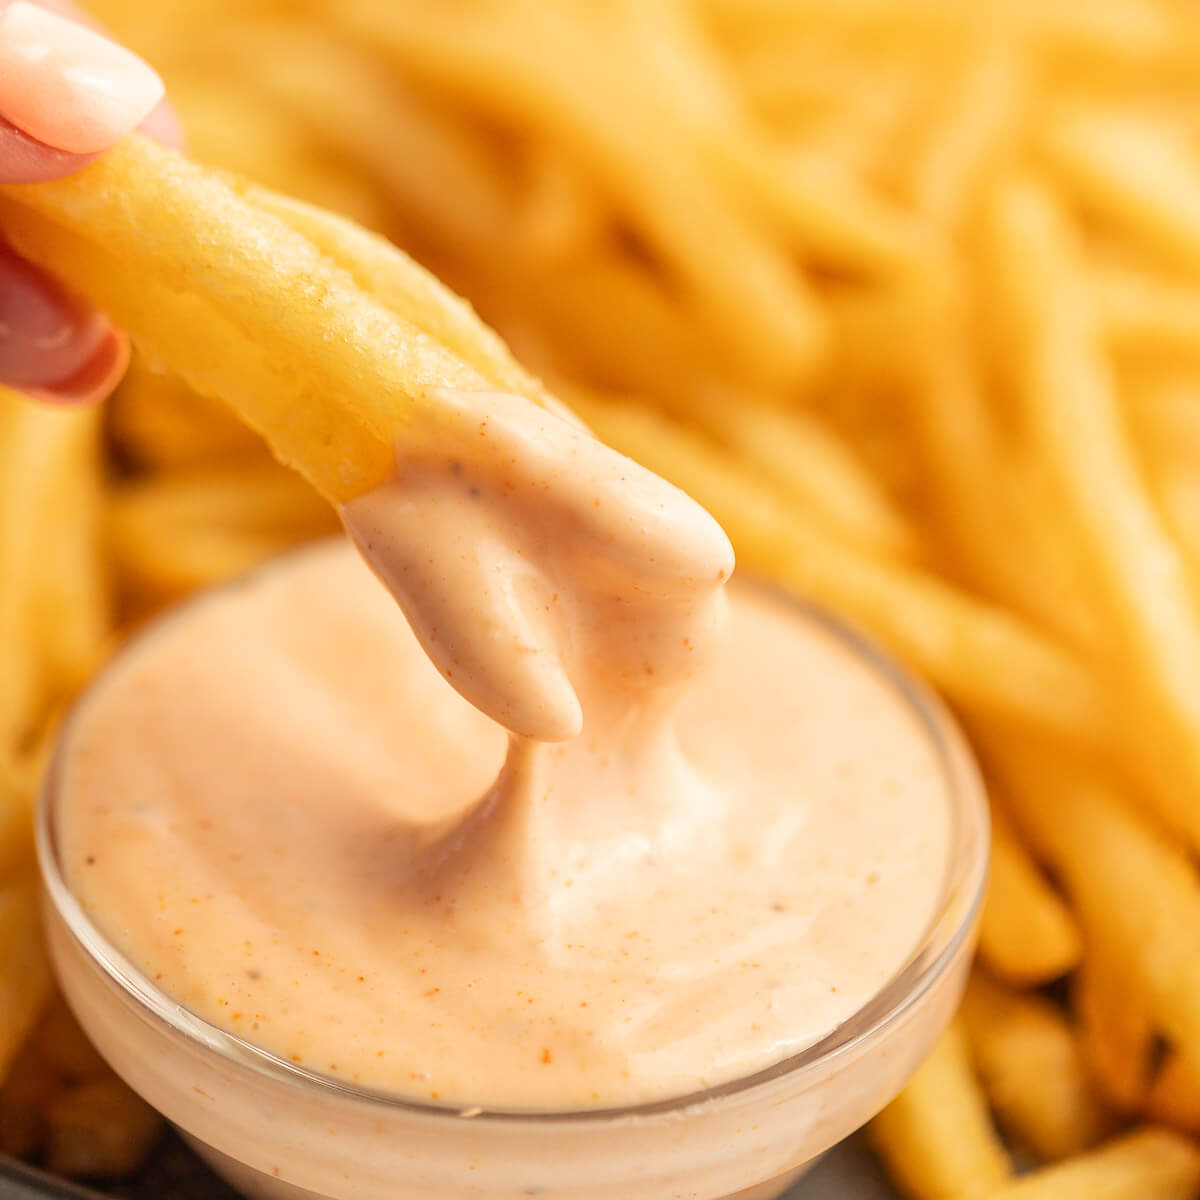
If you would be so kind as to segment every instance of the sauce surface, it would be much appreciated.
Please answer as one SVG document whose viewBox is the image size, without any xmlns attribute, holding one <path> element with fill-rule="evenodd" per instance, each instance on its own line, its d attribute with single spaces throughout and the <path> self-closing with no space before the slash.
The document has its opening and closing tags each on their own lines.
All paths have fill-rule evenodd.
<svg viewBox="0 0 1200 1200">
<path fill-rule="evenodd" d="M 554 744 L 513 737 L 446 685 L 462 632 L 412 634 L 389 597 L 345 544 L 316 548 L 189 606 L 125 653 L 95 687 L 75 718 L 63 767 L 58 832 L 68 882 L 95 924 L 165 991 L 199 1015 L 309 1069 L 427 1101 L 531 1109 L 607 1107 L 670 1097 L 751 1073 L 818 1040 L 865 1003 L 909 958 L 937 909 L 949 852 L 948 795 L 933 745 L 897 690 L 835 635 L 774 598 L 734 586 L 720 638 L 722 548 L 703 531 L 660 571 L 624 569 L 672 540 L 684 513 L 654 513 L 654 492 L 615 567 L 589 553 L 585 589 L 524 648 L 501 642 L 500 656 L 544 653 L 564 666 L 517 731 L 581 735 Z M 393 573 L 415 557 L 392 523 L 367 516 L 354 532 Z M 406 480 L 454 480 L 449 506 L 497 479 L 463 480 L 469 458 L 415 466 Z M 524 613 L 544 611 L 559 563 L 542 561 L 516 602 Z M 537 542 L 513 541 L 502 523 L 505 544 L 538 557 Z M 625 620 L 607 641 L 604 621 Z M 598 662 L 603 644 L 625 649 Z"/>
</svg>

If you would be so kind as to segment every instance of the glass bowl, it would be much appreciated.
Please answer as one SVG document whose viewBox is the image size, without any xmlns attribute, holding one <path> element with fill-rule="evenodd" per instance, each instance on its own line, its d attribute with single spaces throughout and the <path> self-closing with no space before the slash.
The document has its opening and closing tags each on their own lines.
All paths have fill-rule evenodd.
<svg viewBox="0 0 1200 1200">
<path fill-rule="evenodd" d="M 59 861 L 56 829 L 61 763 L 71 750 L 71 721 L 64 728 L 39 806 L 36 831 L 47 937 L 61 987 L 86 1032 L 118 1073 L 180 1130 L 202 1157 L 244 1194 L 269 1200 L 518 1200 L 529 1196 L 545 1200 L 765 1200 L 780 1193 L 824 1152 L 865 1123 L 899 1091 L 955 1012 L 968 970 L 987 871 L 989 818 L 979 776 L 962 736 L 937 699 L 862 636 L 820 611 L 798 604 L 799 615 L 826 626 L 892 686 L 919 720 L 942 764 L 950 807 L 950 849 L 938 911 L 908 961 L 862 1008 L 821 1041 L 769 1068 L 700 1092 L 620 1109 L 538 1112 L 443 1106 L 350 1085 L 297 1066 L 213 1025 L 174 1001 L 141 972 L 95 927 L 67 886 Z"/>
</svg>

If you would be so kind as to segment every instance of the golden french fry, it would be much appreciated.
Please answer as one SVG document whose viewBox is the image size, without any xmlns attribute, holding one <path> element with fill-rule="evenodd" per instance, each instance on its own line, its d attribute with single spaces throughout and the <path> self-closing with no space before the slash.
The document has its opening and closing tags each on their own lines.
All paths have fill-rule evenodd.
<svg viewBox="0 0 1200 1200">
<path fill-rule="evenodd" d="M 114 1075 L 110 1074 L 69 1087 L 50 1102 L 47 1112 L 47 1137 L 46 1162 L 50 1170 L 68 1176 L 119 1180 L 132 1175 L 144 1161 L 165 1125 L 159 1114 Z"/>
<path fill-rule="evenodd" d="M 1044 152 L 1057 177 L 1095 211 L 1123 234 L 1176 269 L 1200 270 L 1200 158 L 1181 132 L 1162 122 L 1152 123 L 1120 110 L 1076 107 L 1063 110 L 1045 125 L 1042 134 Z"/>
<path fill-rule="evenodd" d="M 45 1059 L 39 1046 L 30 1037 L 14 1059 L 7 1077 L 0 1087 L 0 1152 L 20 1158 L 32 1158 L 39 1155 L 43 1149 L 46 1130 L 45 1111 L 56 1095 L 63 1090 L 64 1084 L 59 1075 Z"/>
<path fill-rule="evenodd" d="M 1093 1093 L 1073 1034 L 1063 1011 L 1038 995 L 1007 990 L 976 970 L 969 983 L 961 1014 L 975 1064 L 996 1118 L 1015 1143 L 1030 1150 L 1044 1162 L 1075 1154 L 1099 1142 L 1113 1127 L 1112 1115 Z"/>
<path fill-rule="evenodd" d="M 1098 1091 L 1117 1110 L 1128 1113 L 1141 1112 L 1159 1066 L 1161 1046 L 1144 1003 L 1122 965 L 1114 959 L 1098 938 L 1088 949 L 1084 960 L 1073 981 L 1073 1006 L 1076 1018 L 1081 1056 Z"/>
<path fill-rule="evenodd" d="M 171 469 L 203 463 L 265 457 L 269 454 L 261 438 L 219 401 L 198 395 L 178 377 L 154 372 L 140 356 L 135 356 L 127 375 L 108 404 L 106 418 L 108 431 L 122 460 L 138 468 Z"/>
<path fill-rule="evenodd" d="M 682 284 L 684 300 L 750 378 L 766 383 L 797 380 L 810 373 L 824 349 L 823 321 L 805 280 L 780 247 L 761 234 L 733 196 L 706 173 L 711 168 L 676 96 L 677 71 L 668 76 L 656 69 L 653 54 L 630 54 L 643 40 L 637 17 L 640 5 L 624 3 L 589 9 L 544 9 L 536 21 L 523 19 L 520 10 L 494 10 L 486 23 L 465 12 L 403 3 L 382 8 L 358 1 L 340 6 L 337 14 L 372 45 L 383 48 L 412 78 L 465 97 L 484 111 L 531 130 L 571 159 L 586 161 L 624 217 Z M 612 122 L 607 114 L 630 105 L 637 106 L 638 121 Z M 619 58 L 627 69 L 613 74 L 604 65 Z M 677 151 L 666 160 L 659 150 L 668 143 Z"/>
<path fill-rule="evenodd" d="M 455 249 L 483 253 L 519 235 L 520 197 L 507 169 L 505 159 L 461 121 L 370 57 L 330 37 L 329 27 L 274 24 L 232 28 L 215 49 L 209 73 L 224 81 L 233 64 L 239 64 L 261 107 L 281 119 L 291 130 L 338 152 L 341 162 L 340 178 L 351 163 L 370 177 L 378 190 L 418 217 L 422 232 Z M 247 151 L 241 161 L 226 161 L 229 155 L 204 159 L 349 216 L 373 228 L 387 227 L 375 222 L 362 222 L 358 212 L 320 196 L 299 191 L 286 179 L 263 179 L 247 159 L 260 151 L 262 140 L 242 137 L 238 144 Z M 227 134 L 232 123 L 221 124 Z"/>
<path fill-rule="evenodd" d="M 785 158 L 771 154 L 769 146 L 757 145 L 751 131 L 743 128 L 708 134 L 705 141 L 718 169 L 728 174 L 752 206 L 786 238 L 794 239 L 807 255 L 821 263 L 843 269 L 887 273 L 938 266 L 942 246 L 918 225 L 859 186 L 853 176 L 795 151 Z"/>
<path fill-rule="evenodd" d="M 1191 1061 L 1176 1053 L 1168 1052 L 1146 1098 L 1144 1112 L 1148 1120 L 1168 1126 L 1193 1137 L 1200 1137 L 1200 1076 Z"/>
<path fill-rule="evenodd" d="M 992 805 L 992 854 L 988 888 L 980 926 L 978 953 L 991 972 L 1006 983 L 1018 987 L 1036 986 L 1061 977 L 1077 967 L 1083 950 L 1076 922 L 1064 902 L 1048 883 L 1015 834 L 1005 813 Z"/>
<path fill-rule="evenodd" d="M 56 693 L 78 684 L 84 671 L 92 668 L 108 628 L 108 592 L 100 556 L 100 415 L 94 410 L 55 411 L 0 388 L 0 593 L 0 738 L 0 756 L 12 755 L 33 733 L 36 720 Z"/>
<path fill-rule="evenodd" d="M 1144 272 L 1111 267 L 1092 271 L 1092 285 L 1106 334 L 1117 350 L 1145 356 L 1168 356 L 1190 363 L 1200 361 L 1200 289 L 1155 277 Z"/>
<path fill-rule="evenodd" d="M 5 1079 L 23 1043 L 41 1015 L 51 993 L 51 978 L 49 962 L 42 938 L 36 881 L 31 870 L 25 869 L 9 875 L 0 885 L 0 1014 L 0 1080 Z"/>
<path fill-rule="evenodd" d="M 112 1071 L 87 1038 L 61 994 L 55 991 L 39 1024 L 31 1037 L 29 1045 L 32 1051 L 65 1082 L 72 1084 L 109 1077 Z"/>
<path fill-rule="evenodd" d="M 715 405 L 700 410 L 699 419 L 785 495 L 793 498 L 835 534 L 869 552 L 890 558 L 911 559 L 918 555 L 917 533 L 902 517 L 850 449 L 828 428 L 808 413 L 771 408 L 747 402 L 737 406 Z"/>
<path fill-rule="evenodd" d="M 78 176 L 52 183 L 2 189 L 0 209 L 8 239 L 27 257 L 70 276 L 77 289 L 120 321 L 146 353 L 166 363 L 200 393 L 224 399 L 265 437 L 280 460 L 304 473 L 329 498 L 344 501 L 383 481 L 391 473 L 397 440 L 404 436 L 426 445 L 442 415 L 435 397 L 439 386 L 479 391 L 504 385 L 470 366 L 438 340 L 436 331 L 469 321 L 462 304 L 431 281 L 416 303 L 437 296 L 437 306 L 421 312 L 430 329 L 417 326 L 395 309 L 396 295 L 380 301 L 357 285 L 352 273 L 263 205 L 261 192 L 206 171 L 134 134 Z M 378 241 L 375 250 L 409 266 L 400 252 Z"/>
<path fill-rule="evenodd" d="M 612 253 L 591 254 L 539 276 L 536 286 L 512 295 L 510 282 L 500 309 L 516 310 L 535 327 L 558 374 L 613 389 L 629 389 L 658 399 L 673 408 L 684 410 L 721 375 L 709 340 L 672 295 L 666 281 L 649 272 L 627 257 Z"/>
<path fill-rule="evenodd" d="M 1029 83 L 1027 65 L 1009 42 L 988 40 L 958 66 L 949 96 L 942 102 L 940 118 L 921 145 L 908 187 L 915 209 L 935 226 L 953 233 L 961 227 L 984 178 L 997 167 L 1016 141 L 1024 112 Z"/>
<path fill-rule="evenodd" d="M 0 879 L 8 878 L 16 869 L 33 862 L 33 812 L 38 786 L 39 773 L 30 757 L 10 751 L 0 755 Z"/>
<path fill-rule="evenodd" d="M 309 538 L 337 530 L 338 520 L 327 502 L 305 481 L 270 460 L 226 466 L 207 466 L 134 480 L 112 491 L 110 518 L 120 531 L 152 531 L 164 540 L 170 537 L 186 538 L 193 530 L 214 527 L 242 528 Z"/>
<path fill-rule="evenodd" d="M 991 1200 L 1151 1200 L 1192 1200 L 1200 1183 L 1200 1152 L 1191 1140 L 1165 1130 L 1147 1128 L 1115 1140 L 1097 1149 L 1023 1176 L 990 1193 Z"/>
<path fill-rule="evenodd" d="M 296 543 L 335 532 L 339 527 L 334 511 L 304 480 L 269 461 L 259 463 L 182 471 L 129 484 L 114 494 L 109 516 L 112 552 L 129 589 L 135 593 L 135 610 L 238 575 Z"/>
<path fill-rule="evenodd" d="M 1004 777 L 1010 810 L 1027 839 L 1063 882 L 1088 944 L 1095 944 L 1124 976 L 1134 996 L 1153 1022 L 1195 1066 L 1200 1067 L 1200 879 L 1184 847 L 1173 841 L 1082 764 L 1011 754 L 995 762 Z"/>
<path fill-rule="evenodd" d="M 1016 381 L 1027 432 L 1056 488 L 1063 516 L 1086 555 L 1097 586 L 1097 599 L 1119 633 L 1113 647 L 1114 665 L 1129 690 L 1130 720 L 1139 722 L 1146 747 L 1160 747 L 1161 766 L 1148 794 L 1162 819 L 1200 845 L 1200 770 L 1200 617 L 1185 561 L 1148 494 L 1124 421 L 1110 366 L 1103 357 L 1098 323 L 1090 306 L 1070 232 L 1052 196 L 1032 180 L 1013 180 L 998 188 L 988 215 L 991 280 L 1001 298 L 1002 317 L 1017 357 Z"/>
<path fill-rule="evenodd" d="M 518 365 L 500 339 L 478 319 L 468 302 L 454 295 L 411 259 L 395 250 L 386 240 L 357 226 L 353 222 L 304 203 L 251 186 L 246 192 L 249 199 L 299 232 L 353 278 L 354 282 L 397 316 L 424 331 L 500 389 L 528 396 L 547 406 L 555 403 L 538 381 Z"/>
<path fill-rule="evenodd" d="M 906 407 L 912 424 L 902 427 L 897 449 L 903 463 L 917 460 L 924 469 L 912 490 L 932 493 L 921 502 L 931 508 L 926 523 L 970 581 L 985 594 L 1087 653 L 1106 640 L 1092 603 L 1092 589 L 1082 571 L 1078 546 L 1056 526 L 1044 479 L 1007 444 L 989 406 L 982 375 L 970 351 L 970 329 L 961 296 L 945 280 L 931 279 L 894 289 L 887 297 L 838 303 L 838 328 L 845 358 L 878 365 L 858 383 L 874 391 L 902 385 L 910 393 Z M 893 414 L 888 421 L 893 428 L 900 423 Z"/>
<path fill-rule="evenodd" d="M 1126 407 L 1131 425 L 1138 438 L 1148 484 L 1170 528 L 1188 557 L 1193 577 L 1200 581 L 1200 418 L 1200 384 L 1189 378 L 1143 378 L 1126 391 Z"/>
<path fill-rule="evenodd" d="M 964 6 L 951 0 L 913 0 L 901 6 L 886 0 L 704 0 L 705 9 L 720 30 L 739 29 L 743 37 L 754 35 L 768 38 L 803 37 L 813 28 L 836 29 L 869 40 L 882 40 L 894 48 L 898 37 L 925 41 L 981 27 L 994 37 L 1024 37 L 1041 47 L 1119 62 L 1144 60 L 1167 50 L 1173 29 L 1165 15 L 1151 6 L 1126 0 L 1105 0 L 1084 4 L 1048 5 L 1032 0 Z"/>
<path fill-rule="evenodd" d="M 573 392 L 572 401 L 599 434 L 614 446 L 689 492 L 710 510 L 729 532 L 743 565 L 857 621 L 966 708 L 1089 745 L 1102 745 L 1109 729 L 1105 700 L 1091 677 L 1067 655 L 1007 613 L 974 601 L 933 577 L 909 567 L 871 560 L 820 534 L 758 478 L 713 445 L 642 408 L 590 402 Z"/>
<path fill-rule="evenodd" d="M 943 1035 L 903 1091 L 869 1125 L 869 1139 L 899 1187 L 914 1200 L 963 1200 L 991 1196 L 1012 1174 L 1012 1165 L 991 1123 L 984 1095 L 971 1067 L 966 1032 L 957 1020 Z"/>
<path fill-rule="evenodd" d="M 43 529 L 37 556 L 38 610 L 46 685 L 51 703 L 72 696 L 101 662 L 112 626 L 112 583 L 104 552 L 104 472 L 101 411 L 95 407 L 76 412 L 48 414 L 56 427 L 58 444 L 52 524 Z"/>
</svg>

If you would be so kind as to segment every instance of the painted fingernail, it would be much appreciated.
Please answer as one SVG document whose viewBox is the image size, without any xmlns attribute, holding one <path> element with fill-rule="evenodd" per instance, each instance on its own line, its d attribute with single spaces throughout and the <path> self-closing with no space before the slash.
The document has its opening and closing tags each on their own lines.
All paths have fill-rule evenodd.
<svg viewBox="0 0 1200 1200">
<path fill-rule="evenodd" d="M 161 100 L 165 89 L 159 76 L 137 56 L 95 32 L 24 0 L 17 0 L 0 13 L 0 114 L 24 133 L 53 148 L 74 153 L 90 153 L 104 150 L 139 125 Z"/>
<path fill-rule="evenodd" d="M 27 387 L 22 390 L 33 400 L 59 406 L 86 405 L 104 400 L 116 387 L 123 377 L 128 366 L 131 350 L 127 336 L 99 317 L 105 326 L 99 341 L 88 360 L 76 372 L 52 385 L 43 387 Z"/>
<path fill-rule="evenodd" d="M 81 403 L 107 393 L 119 378 L 128 360 L 128 344 L 105 317 L 90 310 L 0 243 L 0 382 L 39 399 L 59 403 Z"/>
</svg>

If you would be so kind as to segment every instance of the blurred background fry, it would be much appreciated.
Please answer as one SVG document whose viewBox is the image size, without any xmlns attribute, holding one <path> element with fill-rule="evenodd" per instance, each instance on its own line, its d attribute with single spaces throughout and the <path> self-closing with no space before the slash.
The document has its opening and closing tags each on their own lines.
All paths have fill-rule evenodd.
<svg viewBox="0 0 1200 1200">
<path fill-rule="evenodd" d="M 1200 1177 L 1200 733 L 1200 8 L 1185 0 L 463 0 L 90 0 L 95 15 L 162 72 L 196 158 L 345 214 L 394 240 L 467 297 L 528 365 L 611 443 L 687 489 L 726 525 L 743 566 L 849 616 L 935 684 L 961 717 L 988 767 L 995 813 L 995 856 L 975 975 L 961 1017 L 907 1091 L 876 1121 L 871 1138 L 900 1189 L 917 1200 L 1193 1197 Z M 330 508 L 228 412 L 140 357 L 104 411 L 48 411 L 0 392 L 0 1071 L 0 1147 L 67 1173 L 113 1178 L 133 1171 L 154 1137 L 154 1119 L 77 1037 L 52 991 L 33 898 L 29 813 L 58 713 L 116 643 L 159 607 L 337 526 Z M 1040 1167 L 1014 1183 L 1011 1151 Z"/>
</svg>

